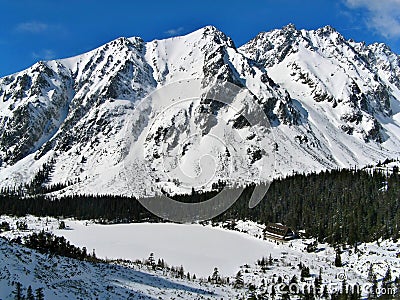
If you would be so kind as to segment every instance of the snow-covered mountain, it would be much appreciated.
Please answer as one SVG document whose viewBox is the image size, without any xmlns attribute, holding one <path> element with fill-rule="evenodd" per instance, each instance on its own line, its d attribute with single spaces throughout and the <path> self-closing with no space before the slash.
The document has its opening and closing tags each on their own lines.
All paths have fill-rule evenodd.
<svg viewBox="0 0 400 300">
<path fill-rule="evenodd" d="M 346 39 L 329 26 L 316 30 L 297 30 L 292 24 L 281 29 L 262 33 L 238 49 L 230 38 L 214 27 L 207 26 L 185 36 L 146 42 L 139 38 L 119 38 L 85 54 L 70 58 L 37 63 L 28 69 L 0 79 L 0 186 L 12 186 L 30 182 L 45 165 L 49 171 L 48 184 L 70 182 L 64 193 L 109 193 L 142 196 L 154 194 L 160 188 L 171 192 L 184 191 L 196 180 L 197 188 L 205 188 L 221 179 L 234 184 L 263 180 L 297 171 L 308 171 L 369 164 L 379 160 L 399 157 L 400 147 L 400 57 L 383 44 L 366 45 Z M 263 129 L 264 124 L 245 121 L 247 116 L 258 110 L 266 114 L 270 125 Z M 221 95 L 221 89 L 215 92 L 215 83 L 223 83 L 222 92 L 229 104 L 214 100 Z"/>
</svg>

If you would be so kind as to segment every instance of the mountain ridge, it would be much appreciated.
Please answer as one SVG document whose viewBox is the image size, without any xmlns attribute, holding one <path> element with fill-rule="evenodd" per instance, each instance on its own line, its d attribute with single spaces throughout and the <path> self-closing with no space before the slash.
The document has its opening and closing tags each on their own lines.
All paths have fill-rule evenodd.
<svg viewBox="0 0 400 300">
<path fill-rule="evenodd" d="M 294 171 L 310 171 L 357 165 L 362 166 L 381 159 L 399 157 L 400 144 L 400 57 L 381 44 L 367 45 L 344 39 L 331 25 L 315 30 L 298 30 L 292 23 L 280 29 L 261 33 L 247 43 L 237 48 L 231 38 L 213 26 L 207 26 L 187 35 L 145 42 L 139 37 L 119 38 L 84 54 L 64 59 L 40 62 L 25 70 L 0 79 L 0 170 L 1 186 L 13 186 L 30 182 L 45 163 L 52 161 L 51 175 L 44 184 L 79 182 L 63 189 L 64 193 L 105 193 L 149 196 L 161 188 L 170 192 L 182 192 L 182 182 L 172 172 L 178 163 L 191 176 L 199 176 L 201 168 L 198 162 L 203 155 L 209 154 L 215 158 L 214 174 L 206 189 L 214 182 L 222 180 L 234 185 L 260 181 L 260 165 L 267 160 L 267 152 L 273 152 L 276 170 L 267 176 L 283 176 Z M 201 78 L 201 85 L 209 86 L 218 81 L 247 89 L 269 119 L 274 141 L 273 148 L 262 149 L 254 134 L 239 112 L 203 97 L 200 91 L 191 91 L 199 98 L 182 105 L 176 105 L 164 115 L 159 114 L 163 104 L 150 99 L 147 105 L 138 110 L 142 102 L 156 91 L 192 78 Z M 229 136 L 228 124 L 233 124 L 238 136 Z M 227 150 L 231 144 L 235 146 L 235 161 Z M 138 153 L 144 153 L 145 162 Z M 182 94 L 170 96 L 178 99 Z"/>
</svg>

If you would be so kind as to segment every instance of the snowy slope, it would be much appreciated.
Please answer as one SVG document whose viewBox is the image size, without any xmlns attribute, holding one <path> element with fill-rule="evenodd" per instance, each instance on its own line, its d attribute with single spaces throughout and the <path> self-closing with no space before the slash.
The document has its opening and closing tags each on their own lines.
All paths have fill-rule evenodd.
<svg viewBox="0 0 400 300">
<path fill-rule="evenodd" d="M 14 299 L 14 294 L 16 282 L 21 282 L 24 296 L 29 285 L 34 291 L 39 288 L 43 289 L 45 299 L 161 299 L 172 299 L 176 297 L 183 299 L 222 299 L 229 299 L 234 293 L 232 288 L 222 288 L 196 282 L 168 277 L 159 272 L 150 271 L 147 267 L 131 264 L 127 266 L 101 263 L 91 263 L 63 257 L 43 255 L 36 251 L 8 243 L 5 239 L 0 239 L 0 266 L 2 270 L 0 284 L 0 298 L 5 299 Z"/>
<path fill-rule="evenodd" d="M 367 45 L 346 40 L 330 26 L 313 31 L 297 30 L 292 24 L 281 29 L 261 34 L 238 49 L 230 38 L 214 27 L 207 26 L 185 36 L 146 42 L 139 38 L 119 38 L 87 53 L 71 58 L 38 63 L 26 70 L 0 79 L 0 185 L 12 187 L 32 180 L 45 163 L 52 165 L 47 184 L 68 183 L 68 187 L 57 193 L 106 193 L 147 196 L 160 192 L 161 188 L 173 193 L 190 191 L 193 186 L 197 189 L 209 189 L 213 183 L 222 180 L 235 184 L 263 181 L 297 171 L 309 171 L 358 165 L 362 166 L 387 158 L 397 158 L 400 151 L 400 104 L 399 57 L 382 44 Z M 264 130 L 264 124 L 249 124 L 243 117 L 257 111 L 265 114 L 271 127 Z M 222 83 L 233 94 L 225 93 L 229 104 L 221 102 L 214 90 L 216 83 Z"/>
<path fill-rule="evenodd" d="M 9 284 L 14 280 L 22 282 L 25 287 L 31 284 L 33 288 L 44 287 L 47 292 L 48 298 L 55 299 L 67 297 L 106 298 L 121 299 L 132 293 L 131 298 L 152 297 L 194 299 L 210 298 L 225 299 L 240 299 L 239 295 L 248 293 L 248 284 L 255 285 L 257 293 L 271 293 L 272 285 L 277 289 L 277 280 L 280 275 L 287 284 L 294 275 L 300 280 L 300 271 L 297 265 L 301 263 L 310 268 L 311 276 L 298 284 L 302 288 L 312 284 L 321 271 L 323 285 L 328 286 L 329 292 L 340 291 L 343 279 L 353 285 L 357 283 L 361 285 L 364 298 L 372 286 L 368 279 L 368 272 L 371 265 L 379 283 L 390 266 L 393 280 L 400 275 L 400 262 L 396 256 L 399 250 L 399 243 L 387 240 L 378 242 L 360 244 L 356 250 L 352 247 L 344 248 L 341 255 L 343 267 L 334 267 L 335 249 L 327 244 L 318 244 L 317 251 L 309 253 L 305 250 L 307 245 L 315 241 L 311 239 L 299 239 L 284 243 L 262 238 L 263 225 L 248 221 L 238 221 L 233 231 L 217 227 L 183 224 L 147 224 L 101 225 L 88 221 L 64 220 L 67 226 L 66 230 L 57 230 L 60 221 L 53 218 L 40 219 L 32 216 L 20 218 L 1 216 L 1 221 L 6 221 L 10 223 L 12 230 L 1 235 L 10 238 L 29 234 L 33 231 L 45 230 L 64 236 L 74 245 L 86 246 L 88 250 L 95 249 L 97 256 L 103 258 L 126 258 L 133 261 L 147 258 L 154 251 L 155 259 L 162 258 L 168 263 L 178 267 L 183 265 L 185 272 L 196 274 L 197 280 L 177 279 L 161 270 L 153 271 L 138 263 L 129 263 L 121 265 L 93 264 L 65 258 L 43 256 L 31 250 L 9 245 L 0 238 L 0 262 L 2 281 L 0 291 L 0 297 L 7 297 L 14 287 Z M 229 277 L 230 284 L 215 285 L 205 282 L 207 277 L 211 275 L 215 266 L 224 278 Z M 234 276 L 240 269 L 244 277 L 245 289 L 233 289 Z M 273 261 L 272 265 L 265 267 L 258 265 L 257 261 L 264 258 L 268 260 L 271 255 Z M 16 230 L 16 221 L 27 222 L 28 231 Z"/>
</svg>

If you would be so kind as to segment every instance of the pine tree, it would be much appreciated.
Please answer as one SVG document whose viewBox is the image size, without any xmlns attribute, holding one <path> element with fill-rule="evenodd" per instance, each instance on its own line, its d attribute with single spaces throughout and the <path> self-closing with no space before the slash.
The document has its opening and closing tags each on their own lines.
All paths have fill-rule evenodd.
<svg viewBox="0 0 400 300">
<path fill-rule="evenodd" d="M 368 296 L 369 299 L 376 299 L 377 297 L 378 284 L 376 275 L 374 273 L 372 281 L 372 285 L 370 289 L 370 292 Z"/>
<path fill-rule="evenodd" d="M 61 229 L 66 229 L 65 221 L 60 221 L 59 226 L 60 227 L 57 229 L 63 230 Z"/>
<path fill-rule="evenodd" d="M 154 270 L 155 268 L 155 264 L 154 253 L 150 253 L 149 257 L 147 261 L 149 266 L 151 266 Z"/>
<path fill-rule="evenodd" d="M 165 263 L 163 259 L 158 259 L 157 266 L 158 268 L 163 269 L 165 268 Z"/>
<path fill-rule="evenodd" d="M 219 268 L 215 267 L 211 278 L 212 283 L 218 283 L 220 282 L 220 278 L 218 269 Z"/>
<path fill-rule="evenodd" d="M 303 298 L 301 299 L 307 299 L 305 300 L 309 299 L 309 286 L 305 286 L 303 292 Z"/>
<path fill-rule="evenodd" d="M 316 296 L 317 295 L 319 294 L 319 292 L 321 285 L 319 281 L 319 279 L 317 276 L 314 280 L 314 284 Z"/>
<path fill-rule="evenodd" d="M 329 295 L 327 285 L 324 285 L 322 296 L 323 298 L 328 299 L 329 297 Z"/>
<path fill-rule="evenodd" d="M 374 278 L 373 265 L 371 262 L 368 272 L 368 278 L 367 276 L 368 281 L 372 283 Z"/>
<path fill-rule="evenodd" d="M 298 282 L 298 280 L 296 275 L 293 275 L 293 276 L 290 281 L 290 284 L 294 283 L 293 284 L 299 283 Z"/>
<path fill-rule="evenodd" d="M 307 267 L 303 265 L 302 264 L 301 272 L 301 276 L 300 274 L 301 280 L 301 281 L 305 281 L 305 278 L 307 278 L 311 276 L 310 274 L 310 270 L 309 267 Z"/>
<path fill-rule="evenodd" d="M 24 298 L 22 294 L 22 284 L 20 282 L 16 282 L 16 284 L 14 292 L 14 299 L 17 300 L 22 300 Z"/>
<path fill-rule="evenodd" d="M 344 296 L 344 299 L 348 298 L 346 297 L 347 295 L 347 284 L 346 280 L 343 280 L 342 283 L 341 295 Z"/>
<path fill-rule="evenodd" d="M 242 275 L 241 271 L 238 271 L 235 277 L 234 287 L 237 288 L 242 288 L 244 285 L 243 275 Z"/>
<path fill-rule="evenodd" d="M 182 265 L 181 265 L 178 272 L 178 276 L 182 279 L 184 278 L 184 269 Z"/>
<path fill-rule="evenodd" d="M 352 295 L 351 299 L 357 300 L 361 298 L 361 288 L 359 284 L 357 283 L 353 286 Z"/>
<path fill-rule="evenodd" d="M 27 287 L 26 300 L 35 300 L 35 298 L 33 294 L 32 287 L 29 285 L 28 289 Z"/>
<path fill-rule="evenodd" d="M 261 286 L 264 287 L 265 287 L 265 280 L 263 277 L 261 281 Z"/>
<path fill-rule="evenodd" d="M 387 283 L 392 281 L 391 270 L 390 266 L 389 266 L 383 279 L 383 282 L 387 282 Z"/>
<path fill-rule="evenodd" d="M 271 298 L 274 299 L 275 299 L 276 294 L 275 285 L 272 285 L 271 294 Z"/>
<path fill-rule="evenodd" d="M 341 259 L 340 250 L 337 250 L 336 253 L 335 262 L 335 266 L 338 267 L 342 267 L 342 261 Z"/>
<path fill-rule="evenodd" d="M 312 286 L 310 286 L 310 294 L 309 292 L 310 299 L 315 299 L 314 294 L 314 287 Z"/>
<path fill-rule="evenodd" d="M 249 287 L 249 294 L 247 298 L 247 300 L 257 300 L 256 289 L 254 285 L 252 284 L 250 284 Z"/>
<path fill-rule="evenodd" d="M 392 279 L 390 266 L 389 266 L 383 279 L 382 280 L 382 285 L 381 287 L 384 292 L 385 290 L 385 293 L 379 298 L 386 299 L 392 299 L 392 295 L 390 295 L 391 290 L 392 286 Z"/>
<path fill-rule="evenodd" d="M 43 288 L 37 288 L 35 291 L 36 300 L 44 300 L 44 297 Z"/>
</svg>

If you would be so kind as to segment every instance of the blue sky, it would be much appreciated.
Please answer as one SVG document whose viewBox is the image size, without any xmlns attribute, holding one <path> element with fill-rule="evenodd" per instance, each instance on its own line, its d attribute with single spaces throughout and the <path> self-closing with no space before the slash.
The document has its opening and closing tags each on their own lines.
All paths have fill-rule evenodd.
<svg viewBox="0 0 400 300">
<path fill-rule="evenodd" d="M 347 38 L 370 43 L 375 41 L 387 43 L 396 53 L 400 54 L 400 0 L 339 0 L 335 1 L 313 0 L 274 0 L 220 1 L 216 0 L 188 1 L 167 0 L 137 1 L 68 0 L 70 1 L 38 0 L 0 0 L 1 9 L 0 16 L 0 77 L 26 68 L 38 61 L 73 56 L 90 50 L 120 36 L 139 36 L 148 41 L 188 33 L 206 25 L 214 25 L 232 38 L 237 46 L 246 42 L 262 31 L 266 31 L 293 23 L 300 29 L 315 29 L 328 24 L 334 27 Z"/>
</svg>

